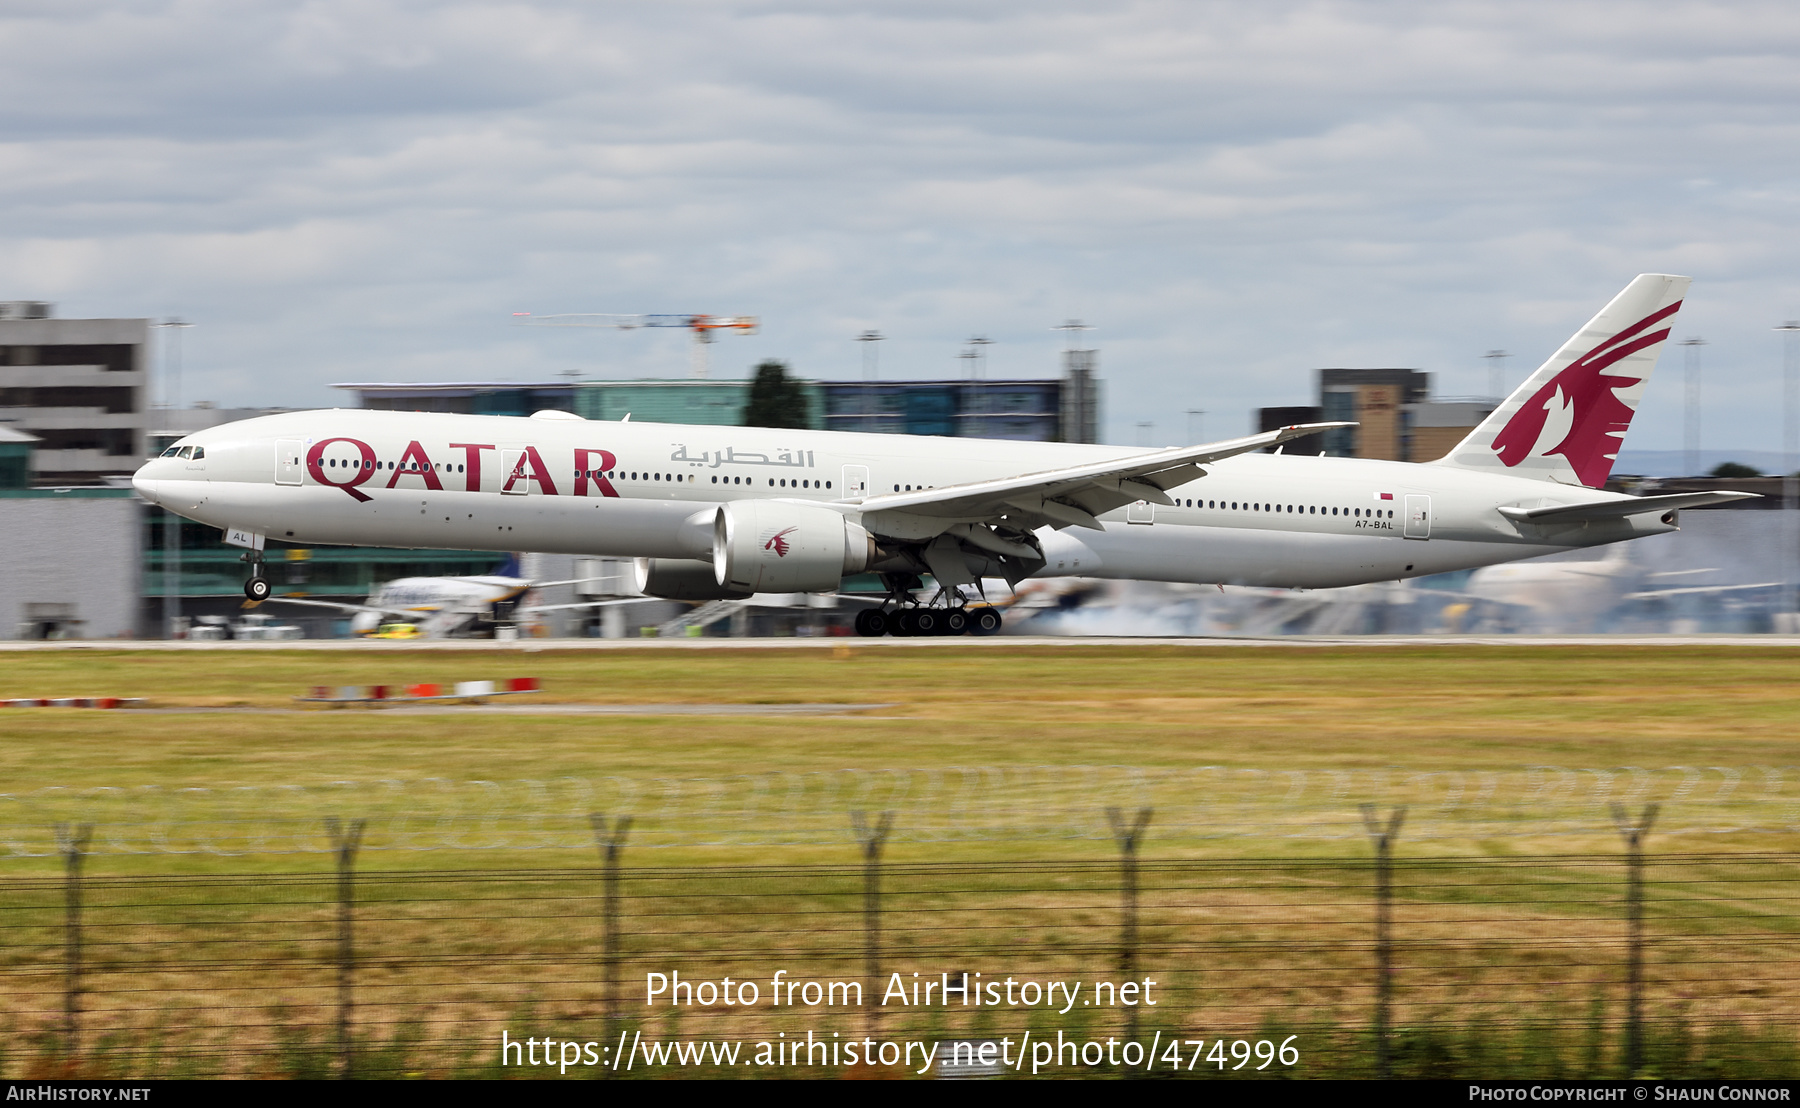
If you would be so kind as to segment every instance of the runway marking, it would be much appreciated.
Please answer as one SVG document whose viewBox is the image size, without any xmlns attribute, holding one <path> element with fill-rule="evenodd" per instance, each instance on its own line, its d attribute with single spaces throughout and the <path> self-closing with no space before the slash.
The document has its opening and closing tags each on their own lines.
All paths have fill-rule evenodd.
<svg viewBox="0 0 1800 1108">
<path fill-rule="evenodd" d="M 896 707 L 893 703 L 848 704 L 808 703 L 768 704 L 565 704 L 561 705 L 485 704 L 459 705 L 404 705 L 400 703 L 361 702 L 336 709 L 325 707 L 296 708 L 209 706 L 145 708 L 133 710 L 132 715 L 157 714 L 315 714 L 362 709 L 387 716 L 487 714 L 555 716 L 578 715 L 703 715 L 712 716 L 745 715 L 803 716 L 842 715 Z"/>
</svg>

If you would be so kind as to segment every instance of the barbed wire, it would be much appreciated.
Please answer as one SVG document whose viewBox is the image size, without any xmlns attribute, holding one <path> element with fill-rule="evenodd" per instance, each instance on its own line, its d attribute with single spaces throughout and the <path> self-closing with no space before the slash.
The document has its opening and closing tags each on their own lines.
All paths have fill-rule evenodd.
<svg viewBox="0 0 1800 1108">
<path fill-rule="evenodd" d="M 1163 843 L 1255 838 L 1326 840 L 1363 838 L 1359 803 L 1407 804 L 1407 840 L 1470 840 L 1611 833 L 1610 805 L 1661 804 L 1657 836 L 1800 831 L 1800 768 L 1763 766 L 1569 767 L 1550 765 L 1462 771 L 1280 769 L 1213 765 L 1179 768 L 1120 765 L 1027 765 L 753 773 L 718 777 L 565 777 L 500 781 L 405 778 L 236 786 L 52 787 L 0 796 L 0 850 L 19 858 L 57 854 L 53 828 L 57 823 L 92 823 L 94 854 L 315 854 L 330 850 L 320 829 L 327 815 L 368 819 L 364 851 L 587 850 L 593 847 L 590 812 L 632 816 L 631 847 L 835 845 L 855 842 L 847 814 L 853 810 L 894 810 L 894 842 L 938 843 L 1111 838 L 1104 812 L 1108 806 L 1153 807 L 1155 838 Z"/>
</svg>

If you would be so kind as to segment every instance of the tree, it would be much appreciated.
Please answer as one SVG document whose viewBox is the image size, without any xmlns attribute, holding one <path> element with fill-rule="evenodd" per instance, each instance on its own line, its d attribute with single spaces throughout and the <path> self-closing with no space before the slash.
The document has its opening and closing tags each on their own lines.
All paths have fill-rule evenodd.
<svg viewBox="0 0 1800 1108">
<path fill-rule="evenodd" d="M 1740 479 L 1762 477 L 1759 471 L 1745 464 L 1727 461 L 1720 464 L 1711 471 L 1709 476 L 1715 478 Z"/>
<path fill-rule="evenodd" d="M 809 399 L 803 383 L 788 376 L 788 366 L 783 361 L 768 359 L 757 365 L 742 417 L 742 425 L 778 428 L 808 428 L 811 424 Z"/>
</svg>

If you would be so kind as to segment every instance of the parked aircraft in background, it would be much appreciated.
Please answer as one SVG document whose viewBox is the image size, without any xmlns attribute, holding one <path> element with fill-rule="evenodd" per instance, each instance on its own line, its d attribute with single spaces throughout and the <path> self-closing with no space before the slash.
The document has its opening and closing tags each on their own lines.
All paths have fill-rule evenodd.
<svg viewBox="0 0 1800 1108">
<path fill-rule="evenodd" d="M 1731 594 L 1773 594 L 1783 587 L 1781 582 L 1707 583 L 1699 579 L 1720 572 L 1712 567 L 1653 572 L 1633 561 L 1627 546 L 1609 548 L 1604 557 L 1596 560 L 1531 562 L 1486 567 L 1471 574 L 1463 590 L 1476 605 L 1468 613 L 1478 621 L 1510 630 L 1592 631 L 1628 606 Z"/>
<path fill-rule="evenodd" d="M 1400 579 L 1483 566 L 1676 530 L 1679 509 L 1751 495 L 1713 492 L 1634 497 L 1601 489 L 1689 282 L 1681 276 L 1639 275 L 1445 458 L 1426 464 L 1257 452 L 1338 424 L 1298 426 L 1221 442 L 1148 451 L 1120 447 L 584 420 L 560 411 L 522 418 L 360 410 L 282 413 L 211 428 L 186 437 L 140 469 L 133 484 L 146 499 L 225 531 L 226 540 L 246 548 L 252 600 L 269 595 L 259 557 L 267 536 L 298 543 L 501 549 L 635 557 L 642 592 L 667 599 L 714 600 L 768 593 L 839 591 L 843 576 L 875 571 L 889 587 L 887 603 L 857 616 L 861 633 L 931 634 L 997 630 L 1000 611 L 964 602 L 983 578 L 1081 577 L 1318 588 Z M 927 573 L 939 590 L 914 594 Z"/>
<path fill-rule="evenodd" d="M 337 610 L 350 615 L 352 634 L 394 637 L 490 637 L 502 628 L 516 626 L 516 622 L 549 611 L 627 603 L 645 598 L 612 599 L 557 605 L 523 605 L 518 602 L 533 589 L 584 582 L 590 578 L 537 582 L 522 577 L 494 575 L 399 578 L 378 586 L 362 604 L 293 597 L 271 597 L 269 602 Z"/>
</svg>

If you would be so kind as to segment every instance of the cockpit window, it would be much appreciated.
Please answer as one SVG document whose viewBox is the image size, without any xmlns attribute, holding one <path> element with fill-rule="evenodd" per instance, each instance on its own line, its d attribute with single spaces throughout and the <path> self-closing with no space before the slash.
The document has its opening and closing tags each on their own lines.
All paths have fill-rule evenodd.
<svg viewBox="0 0 1800 1108">
<path fill-rule="evenodd" d="M 194 447 L 189 446 L 180 447 L 177 456 L 181 458 L 191 458 Z"/>
<path fill-rule="evenodd" d="M 170 446 L 161 453 L 160 457 L 167 458 L 172 458 L 178 456 L 181 448 L 176 446 Z"/>
<path fill-rule="evenodd" d="M 196 446 L 191 448 L 191 458 L 195 460 L 200 460 L 205 458 L 204 447 Z"/>
</svg>

